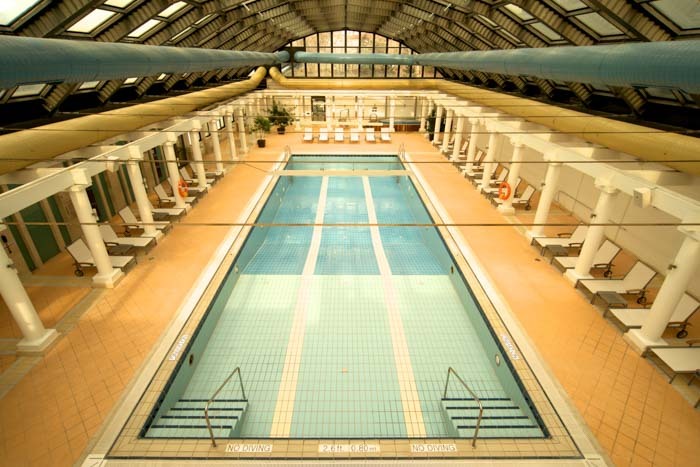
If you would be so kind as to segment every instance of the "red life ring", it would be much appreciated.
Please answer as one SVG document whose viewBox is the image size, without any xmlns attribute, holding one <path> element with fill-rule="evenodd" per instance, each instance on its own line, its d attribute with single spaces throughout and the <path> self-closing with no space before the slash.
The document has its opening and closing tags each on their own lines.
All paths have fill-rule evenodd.
<svg viewBox="0 0 700 467">
<path fill-rule="evenodd" d="M 188 186 L 187 182 L 182 179 L 181 178 L 178 182 L 178 187 L 177 187 L 180 197 L 184 198 L 188 195 L 189 191 L 188 190 Z"/>
<path fill-rule="evenodd" d="M 510 185 L 505 181 L 504 181 L 500 183 L 498 193 L 498 198 L 505 201 L 506 200 L 510 198 L 512 191 Z"/>
</svg>

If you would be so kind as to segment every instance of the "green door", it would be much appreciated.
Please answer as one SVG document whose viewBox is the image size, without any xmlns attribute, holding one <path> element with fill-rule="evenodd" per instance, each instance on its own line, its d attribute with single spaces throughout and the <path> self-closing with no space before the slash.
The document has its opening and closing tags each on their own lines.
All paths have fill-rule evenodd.
<svg viewBox="0 0 700 467">
<path fill-rule="evenodd" d="M 55 239 L 51 228 L 47 225 L 31 225 L 32 222 L 48 222 L 40 203 L 36 203 L 26 208 L 20 212 L 22 218 L 27 225 L 27 229 L 31 237 L 37 251 L 42 261 L 46 262 L 60 252 L 59 247 Z"/>
</svg>

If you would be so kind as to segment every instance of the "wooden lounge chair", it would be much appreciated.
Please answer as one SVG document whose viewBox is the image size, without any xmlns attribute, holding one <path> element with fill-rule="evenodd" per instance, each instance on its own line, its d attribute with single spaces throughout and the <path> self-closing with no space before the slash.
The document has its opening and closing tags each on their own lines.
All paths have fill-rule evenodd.
<svg viewBox="0 0 700 467">
<path fill-rule="evenodd" d="M 689 320 L 700 307 L 700 302 L 696 299 L 686 293 L 684 293 L 668 322 L 667 328 L 680 328 L 676 335 L 677 338 L 686 338 L 688 333 L 686 327 L 690 325 Z M 650 308 L 610 308 L 606 310 L 605 315 L 612 314 L 625 330 L 635 328 L 641 328 L 650 313 Z"/>
<path fill-rule="evenodd" d="M 319 142 L 327 142 L 329 141 L 328 136 L 328 128 L 323 127 L 319 129 Z"/>
<path fill-rule="evenodd" d="M 581 279 L 576 282 L 575 286 L 582 289 L 592 295 L 591 302 L 601 293 L 612 292 L 623 295 L 638 295 L 637 302 L 641 304 L 646 303 L 645 292 L 646 288 L 657 273 L 641 261 L 637 261 L 623 278 L 619 279 Z"/>
<path fill-rule="evenodd" d="M 125 235 L 130 236 L 132 230 L 137 229 L 143 230 L 143 224 L 138 220 L 129 206 L 126 206 L 118 212 L 125 224 Z M 155 228 L 165 234 L 171 230 L 172 226 L 168 221 L 154 221 Z"/>
<path fill-rule="evenodd" d="M 386 127 L 382 127 L 380 130 L 380 138 L 382 142 L 391 142 L 391 137 L 390 128 Z"/>
<path fill-rule="evenodd" d="M 81 238 L 72 243 L 73 244 L 66 246 L 67 250 L 73 259 L 75 268 L 74 274 L 81 278 L 84 274 L 83 268 L 90 267 L 96 267 L 94 259 L 90 250 Z M 109 256 L 110 261 L 113 268 L 118 268 L 125 272 L 133 266 L 136 261 L 134 256 Z"/>
<path fill-rule="evenodd" d="M 585 225 L 579 225 L 572 233 L 561 233 L 557 234 L 557 237 L 534 237 L 530 243 L 540 248 L 540 254 L 544 255 L 545 248 L 551 245 L 563 246 L 569 248 L 576 247 L 580 247 L 585 239 L 589 227 Z"/>
<path fill-rule="evenodd" d="M 375 133 L 374 128 L 367 128 L 365 138 L 367 142 L 376 142 Z"/>
<path fill-rule="evenodd" d="M 111 225 L 107 224 L 99 225 L 100 232 L 105 243 L 109 246 L 110 244 L 121 245 L 128 245 L 141 250 L 141 251 L 146 252 L 150 251 L 156 243 L 156 239 L 153 237 L 118 237 Z"/>
<path fill-rule="evenodd" d="M 604 270 L 604 277 L 609 277 L 612 273 L 612 262 L 617 255 L 621 250 L 619 246 L 606 239 L 600 247 L 594 256 L 592 269 L 597 269 Z M 578 259 L 578 255 L 574 256 L 556 256 L 552 258 L 551 262 L 561 270 L 571 269 L 575 267 Z"/>
<path fill-rule="evenodd" d="M 313 129 L 311 128 L 305 128 L 303 139 L 303 142 L 313 142 Z"/>
</svg>

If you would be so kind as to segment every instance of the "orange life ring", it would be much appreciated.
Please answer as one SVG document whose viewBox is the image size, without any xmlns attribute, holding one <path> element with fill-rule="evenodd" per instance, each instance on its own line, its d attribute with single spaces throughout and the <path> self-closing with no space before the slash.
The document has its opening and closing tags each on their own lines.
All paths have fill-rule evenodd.
<svg viewBox="0 0 700 467">
<path fill-rule="evenodd" d="M 177 187 L 180 197 L 184 198 L 188 195 L 189 191 L 188 190 L 188 186 L 187 182 L 182 179 L 181 178 L 178 182 L 178 187 Z"/>
<path fill-rule="evenodd" d="M 504 181 L 500 183 L 498 193 L 498 198 L 505 201 L 506 200 L 510 198 L 512 191 L 512 190 L 509 184 L 505 181 Z"/>
</svg>

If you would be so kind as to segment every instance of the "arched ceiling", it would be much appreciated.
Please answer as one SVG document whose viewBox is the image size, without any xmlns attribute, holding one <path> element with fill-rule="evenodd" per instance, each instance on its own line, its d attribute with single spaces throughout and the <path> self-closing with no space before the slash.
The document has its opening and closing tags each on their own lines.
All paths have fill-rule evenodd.
<svg viewBox="0 0 700 467">
<path fill-rule="evenodd" d="M 376 33 L 400 42 L 418 53 L 570 45 L 588 45 L 633 41 L 697 40 L 700 36 L 700 0 L 486 0 L 285 0 L 15 0 L 0 8 L 0 33 L 25 36 L 257 51 L 275 51 L 296 39 L 325 31 L 352 30 Z M 687 94 L 681 90 L 620 88 L 597 88 L 581 83 L 560 83 L 540 79 L 475 72 L 461 72 L 441 69 L 444 76 L 501 91 L 518 93 L 584 109 L 683 128 L 697 129 L 699 97 Z M 60 112 L 102 107 L 116 101 L 122 102 L 214 84 L 246 75 L 249 69 L 230 69 L 170 76 L 164 75 L 95 83 L 64 83 L 0 91 L 0 111 L 4 106 L 18 120 Z"/>
</svg>

